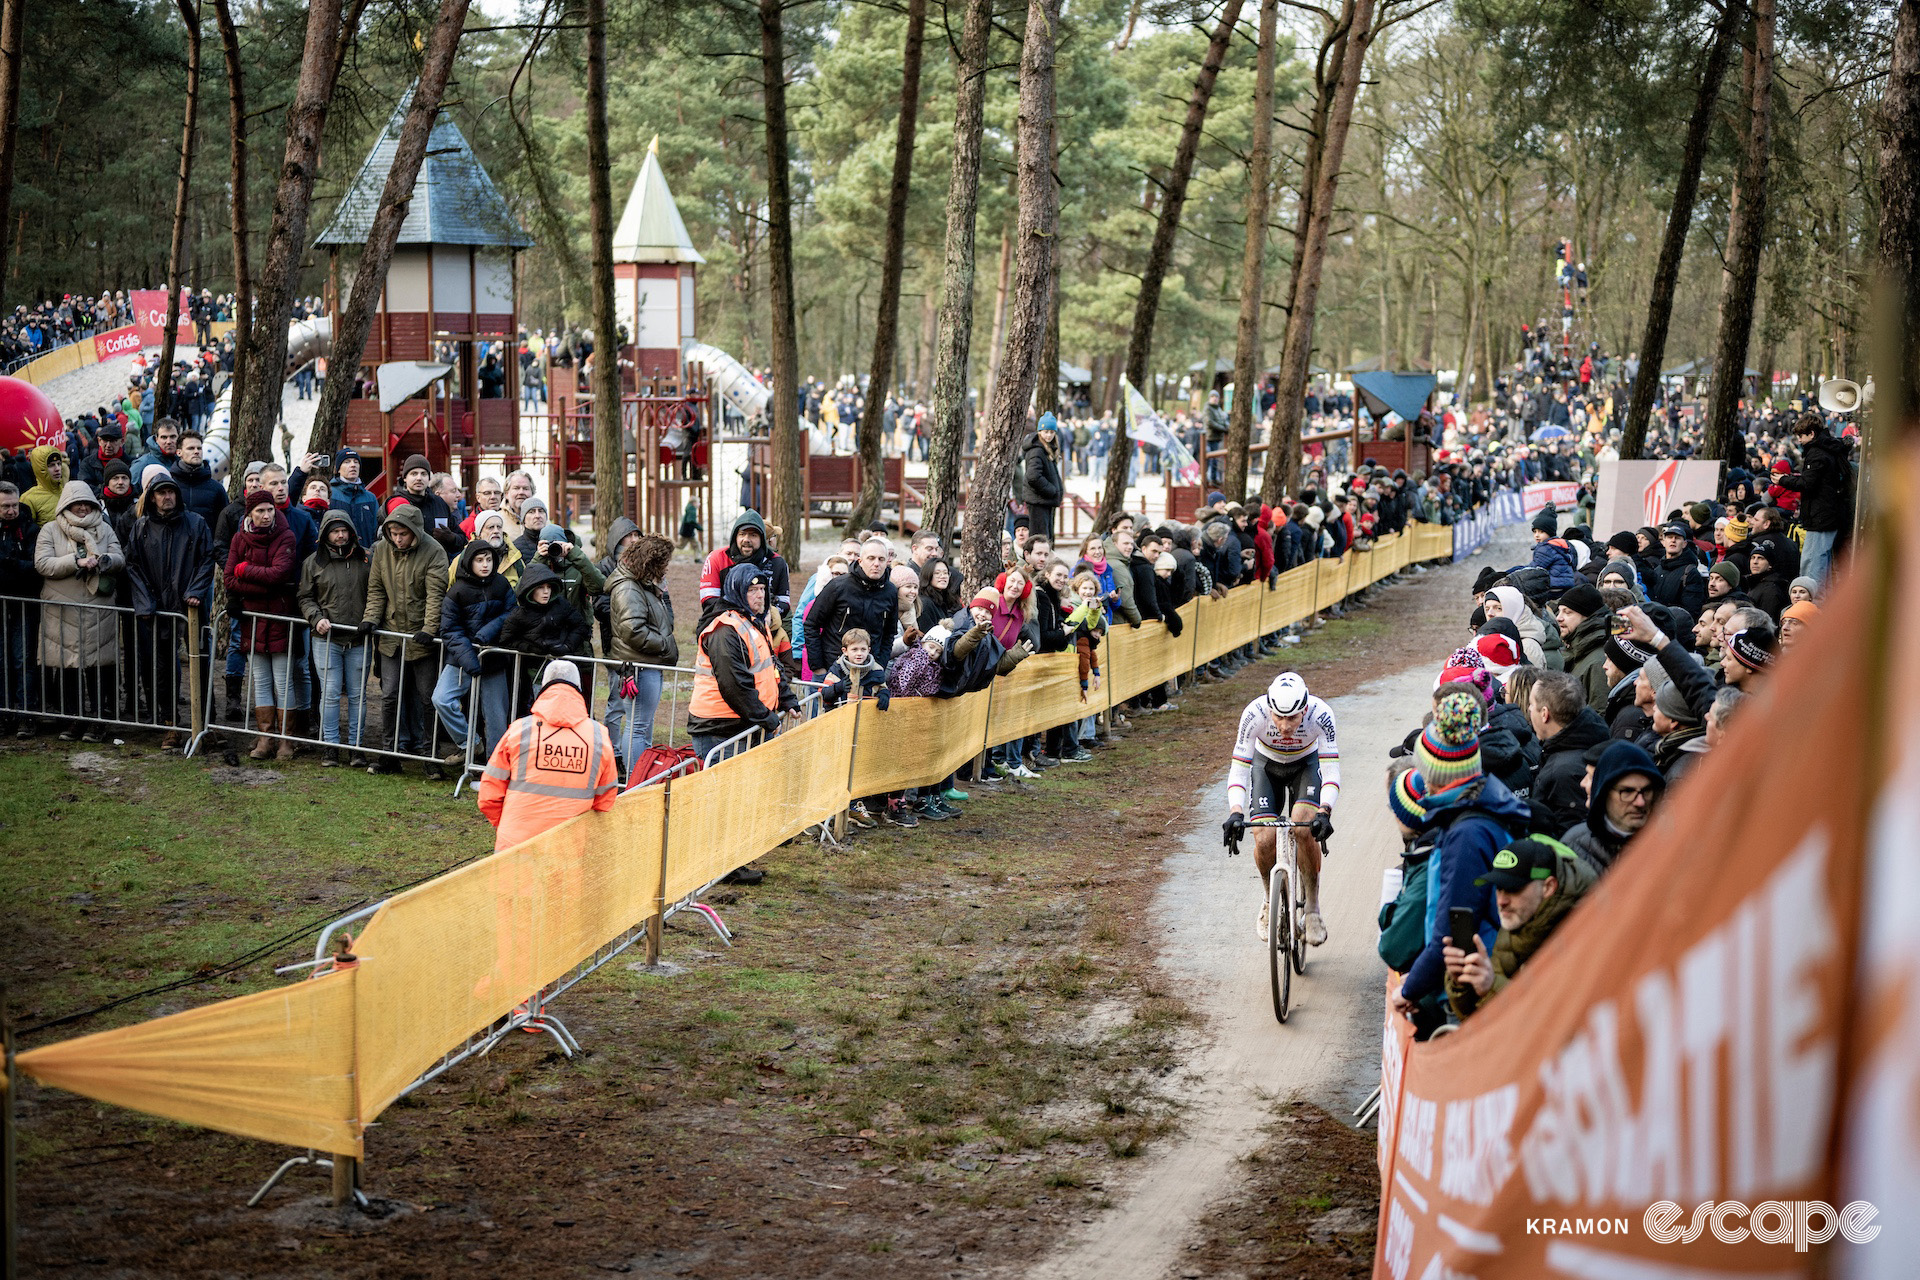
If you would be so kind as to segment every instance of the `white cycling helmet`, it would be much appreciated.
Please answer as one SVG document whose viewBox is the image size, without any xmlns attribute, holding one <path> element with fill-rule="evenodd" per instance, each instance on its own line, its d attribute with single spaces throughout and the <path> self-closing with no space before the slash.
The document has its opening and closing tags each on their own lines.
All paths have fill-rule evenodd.
<svg viewBox="0 0 1920 1280">
<path fill-rule="evenodd" d="M 1266 695 L 1269 708 L 1275 715 L 1286 716 L 1300 713 L 1305 709 L 1309 694 L 1305 681 L 1297 673 L 1287 672 L 1276 677 L 1270 685 Z"/>
</svg>

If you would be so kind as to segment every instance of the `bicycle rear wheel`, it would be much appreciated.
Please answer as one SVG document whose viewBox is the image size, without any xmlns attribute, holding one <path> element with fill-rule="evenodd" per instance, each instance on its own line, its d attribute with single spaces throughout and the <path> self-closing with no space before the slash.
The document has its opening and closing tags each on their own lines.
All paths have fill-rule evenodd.
<svg viewBox="0 0 1920 1280">
<path fill-rule="evenodd" d="M 1289 962 L 1293 945 L 1292 897 L 1286 861 L 1279 861 L 1269 876 L 1268 943 L 1270 976 L 1275 1017 L 1283 1025 L 1288 1018 L 1292 969 Z"/>
</svg>

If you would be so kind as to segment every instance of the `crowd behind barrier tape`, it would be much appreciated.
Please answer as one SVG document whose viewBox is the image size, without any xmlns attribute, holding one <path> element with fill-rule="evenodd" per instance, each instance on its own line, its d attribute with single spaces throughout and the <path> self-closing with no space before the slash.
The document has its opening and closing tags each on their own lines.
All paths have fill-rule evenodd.
<svg viewBox="0 0 1920 1280">
<path fill-rule="evenodd" d="M 1487 544 L 1497 528 L 1522 522 L 1528 518 L 1521 495 L 1511 491 L 1503 491 L 1496 494 L 1488 505 L 1452 526 L 1453 542 L 1453 557 L 1456 562 L 1469 557 Z"/>
<path fill-rule="evenodd" d="M 461 867 L 380 904 L 352 944 L 352 960 L 321 967 L 305 982 L 31 1050 L 16 1062 L 38 1081 L 111 1103 L 241 1136 L 359 1157 L 366 1126 L 460 1043 L 486 1030 L 605 946 L 814 824 L 831 821 L 853 798 L 936 782 L 989 746 L 1099 712 L 1318 611 L 1412 563 L 1449 557 L 1452 534 L 1446 527 L 1417 525 L 1364 551 L 1300 566 L 1276 580 L 1185 604 L 1179 637 L 1158 623 L 1113 628 L 1102 647 L 1103 688 L 1083 703 L 1072 655 L 1036 655 L 985 690 L 952 700 L 895 698 L 884 713 L 868 699 L 813 718 L 715 767 L 629 791 L 606 813 L 586 813 L 522 844 Z"/>
</svg>

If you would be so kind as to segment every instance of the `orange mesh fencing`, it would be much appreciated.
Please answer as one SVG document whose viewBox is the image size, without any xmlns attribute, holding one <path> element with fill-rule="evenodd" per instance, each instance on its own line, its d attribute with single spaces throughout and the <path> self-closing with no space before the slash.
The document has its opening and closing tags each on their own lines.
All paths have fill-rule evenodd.
<svg viewBox="0 0 1920 1280">
<path fill-rule="evenodd" d="M 844 809 L 852 798 L 934 783 L 985 748 L 1105 709 L 1328 605 L 1410 562 L 1449 555 L 1451 530 L 1417 525 L 1371 552 L 1308 564 L 1280 576 L 1274 590 L 1260 584 L 1182 606 L 1182 636 L 1157 623 L 1112 629 L 1101 651 L 1105 688 L 1083 704 L 1073 654 L 1036 655 L 988 690 L 955 699 L 899 698 L 883 713 L 869 700 L 833 710 L 713 768 L 625 794 L 608 813 L 585 813 L 520 845 L 440 876 L 383 904 L 353 944 L 358 964 L 285 987 L 27 1051 L 15 1059 L 20 1069 L 46 1084 L 170 1119 L 265 1141 L 360 1156 L 363 1128 L 435 1062 L 658 911 Z"/>
</svg>

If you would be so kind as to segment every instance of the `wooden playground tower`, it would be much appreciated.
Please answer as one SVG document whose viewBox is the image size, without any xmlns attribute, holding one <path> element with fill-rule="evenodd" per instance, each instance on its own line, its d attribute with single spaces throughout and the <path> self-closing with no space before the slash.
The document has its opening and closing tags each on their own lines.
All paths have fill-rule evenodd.
<svg viewBox="0 0 1920 1280">
<path fill-rule="evenodd" d="M 361 452 L 368 482 L 378 467 L 382 492 L 395 464 L 417 452 L 437 470 L 455 471 L 470 494 L 484 456 L 511 470 L 520 464 L 517 253 L 533 245 L 453 121 L 443 113 L 435 122 L 358 370 L 334 368 L 331 375 L 355 379 L 342 440 Z M 374 219 L 413 92 L 402 96 L 331 220 L 314 242 L 328 251 L 330 304 L 338 333 L 342 256 L 364 247 Z M 500 394 L 483 396 L 483 368 L 489 355 L 498 362 Z M 383 409 L 378 387 L 382 381 L 413 390 Z"/>
<path fill-rule="evenodd" d="M 686 502 L 696 502 L 706 539 L 713 539 L 716 487 L 713 444 L 721 421 L 705 368 L 682 355 L 696 334 L 695 270 L 705 259 L 693 245 L 660 165 L 656 137 L 649 147 L 614 236 L 615 316 L 624 341 L 617 356 L 622 430 L 625 447 L 626 515 L 644 531 L 675 538 Z M 592 510 L 594 482 L 593 400 L 603 359 L 595 352 L 586 370 L 557 365 L 550 370 L 548 395 L 550 500 L 554 511 L 581 517 Z"/>
</svg>

